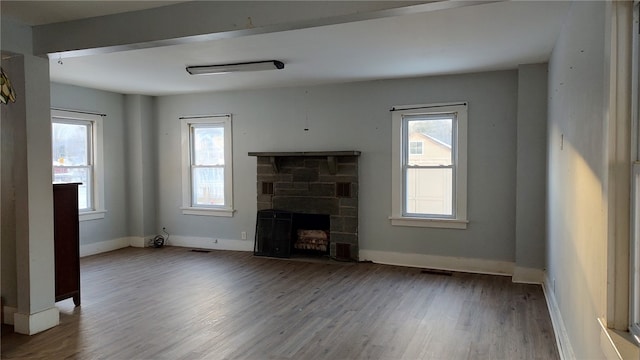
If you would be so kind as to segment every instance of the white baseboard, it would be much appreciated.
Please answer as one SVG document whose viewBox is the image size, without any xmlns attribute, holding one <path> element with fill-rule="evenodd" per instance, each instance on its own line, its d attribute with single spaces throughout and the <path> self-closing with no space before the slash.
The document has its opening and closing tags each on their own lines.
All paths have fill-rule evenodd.
<svg viewBox="0 0 640 360">
<path fill-rule="evenodd" d="M 196 248 L 219 250 L 246 251 L 253 251 L 254 247 L 254 243 L 253 240 L 245 240 L 225 239 L 201 237 L 192 237 L 171 235 L 167 242 L 167 246 L 174 246 Z"/>
<path fill-rule="evenodd" d="M 80 257 L 84 257 L 87 256 L 101 253 L 115 250 L 131 246 L 132 240 L 137 238 L 126 237 L 125 238 L 121 238 L 94 243 L 88 244 L 80 244 Z"/>
<path fill-rule="evenodd" d="M 54 306 L 54 307 L 48 309 L 34 314 L 23 314 L 18 312 L 14 314 L 14 331 L 17 333 L 29 335 L 33 335 L 56 326 L 59 324 L 59 312 L 58 308 Z"/>
<path fill-rule="evenodd" d="M 543 290 L 546 300 L 554 331 L 558 350 L 561 360 L 571 360 L 575 359 L 575 355 L 558 305 L 552 288 L 550 279 L 545 275 L 544 277 Z"/>
<path fill-rule="evenodd" d="M 244 240 L 226 239 L 199 237 L 192 237 L 171 235 L 166 244 L 168 246 L 176 246 L 197 248 L 221 250 L 246 251 L 253 251 L 253 240 Z M 148 239 L 153 238 L 152 235 L 148 237 L 129 237 L 121 238 L 88 244 L 80 244 L 80 257 L 84 257 L 131 246 L 134 247 L 144 247 L 148 246 Z"/>
<path fill-rule="evenodd" d="M 153 238 L 153 236 L 147 236 L 143 237 L 129 237 L 130 241 L 130 246 L 133 247 L 138 247 L 140 248 L 147 247 L 148 244 L 146 239 Z"/>
<path fill-rule="evenodd" d="M 415 267 L 464 272 L 512 276 L 514 266 L 513 262 L 469 258 L 441 256 L 434 255 L 390 252 L 360 249 L 358 258 L 362 261 L 370 261 L 377 263 L 390 265 Z"/>
<path fill-rule="evenodd" d="M 515 266 L 514 268 L 512 281 L 515 283 L 538 284 L 542 284 L 544 281 L 544 271 L 540 269 L 530 268 Z"/>
<path fill-rule="evenodd" d="M 3 318 L 4 324 L 13 325 L 14 325 L 14 316 L 17 312 L 17 308 L 10 306 L 3 306 Z"/>
</svg>

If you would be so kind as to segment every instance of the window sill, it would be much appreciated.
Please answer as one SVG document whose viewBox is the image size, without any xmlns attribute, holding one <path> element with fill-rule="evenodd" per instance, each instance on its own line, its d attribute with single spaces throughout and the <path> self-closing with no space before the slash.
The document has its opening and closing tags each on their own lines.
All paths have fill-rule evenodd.
<svg viewBox="0 0 640 360">
<path fill-rule="evenodd" d="M 181 208 L 183 216 L 184 215 L 210 216 L 223 217 L 233 217 L 235 210 L 231 209 L 221 209 L 207 208 L 185 207 Z"/>
<path fill-rule="evenodd" d="M 615 330 L 607 328 L 603 319 L 598 318 L 598 322 L 600 325 L 602 330 L 601 337 L 601 343 L 609 345 L 609 347 L 605 347 L 605 355 L 612 354 L 606 358 L 623 359 L 637 359 L 640 353 L 640 349 L 633 335 L 628 332 Z M 603 340 L 602 335 L 607 338 Z"/>
<path fill-rule="evenodd" d="M 79 221 L 85 221 L 102 219 L 104 218 L 107 211 L 105 210 L 97 210 L 93 211 L 79 212 Z"/>
<path fill-rule="evenodd" d="M 406 217 L 390 216 L 391 224 L 394 226 L 421 227 L 436 228 L 463 229 L 467 229 L 468 222 L 467 220 L 451 219 L 420 218 Z"/>
</svg>

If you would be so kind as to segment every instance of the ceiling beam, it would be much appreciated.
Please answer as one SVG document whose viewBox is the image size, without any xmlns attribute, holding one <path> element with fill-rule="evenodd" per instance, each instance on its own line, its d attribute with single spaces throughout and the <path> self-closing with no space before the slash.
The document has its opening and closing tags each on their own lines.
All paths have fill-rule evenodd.
<svg viewBox="0 0 640 360">
<path fill-rule="evenodd" d="M 458 1 L 452 0 L 431 1 L 361 1 L 335 2 L 303 1 L 295 2 L 281 1 L 229 2 L 207 1 L 188 2 L 164 7 L 85 19 L 37 26 L 33 26 L 33 44 L 34 54 L 54 58 L 63 58 L 184 44 L 268 33 L 301 29 L 441 10 L 497 2 L 497 0 Z"/>
</svg>

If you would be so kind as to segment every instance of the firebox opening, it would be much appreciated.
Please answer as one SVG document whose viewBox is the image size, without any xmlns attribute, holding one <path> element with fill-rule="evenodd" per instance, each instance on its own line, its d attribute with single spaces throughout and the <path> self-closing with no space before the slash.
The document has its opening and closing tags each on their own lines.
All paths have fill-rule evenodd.
<svg viewBox="0 0 640 360">
<path fill-rule="evenodd" d="M 314 256 L 326 256 L 330 254 L 330 216 L 323 214 L 314 214 L 294 213 L 292 218 L 291 249 L 291 255 Z"/>
</svg>

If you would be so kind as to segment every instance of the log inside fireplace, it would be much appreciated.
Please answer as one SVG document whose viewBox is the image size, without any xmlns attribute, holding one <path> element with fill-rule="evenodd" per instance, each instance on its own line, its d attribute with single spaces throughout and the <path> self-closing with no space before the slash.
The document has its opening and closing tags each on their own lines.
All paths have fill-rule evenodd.
<svg viewBox="0 0 640 360">
<path fill-rule="evenodd" d="M 297 250 L 309 250 L 322 252 L 326 252 L 329 247 L 329 238 L 327 232 L 323 230 L 303 229 L 298 229 L 296 238 L 292 247 Z"/>
</svg>

